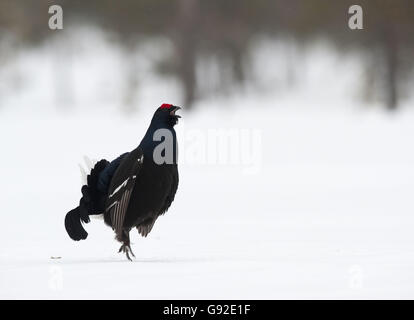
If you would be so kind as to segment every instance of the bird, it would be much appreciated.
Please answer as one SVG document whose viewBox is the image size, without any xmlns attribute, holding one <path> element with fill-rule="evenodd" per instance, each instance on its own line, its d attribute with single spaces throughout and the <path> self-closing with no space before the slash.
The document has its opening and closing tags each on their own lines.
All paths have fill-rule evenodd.
<svg viewBox="0 0 414 320">
<path fill-rule="evenodd" d="M 181 116 L 175 113 L 182 108 L 180 107 L 164 103 L 155 111 L 150 124 L 144 136 L 138 146 L 130 152 L 125 153 L 110 163 L 103 159 L 96 164 L 87 178 L 87 185 L 82 187 L 83 196 L 78 207 L 68 212 L 65 218 L 65 225 L 67 232 L 72 239 L 77 241 L 86 239 L 87 233 L 80 222 L 88 223 L 90 215 L 103 214 L 105 224 L 112 228 L 115 233 L 115 239 L 122 243 L 118 252 L 123 252 L 129 260 L 135 256 L 131 248 L 130 237 L 130 231 L 135 227 L 141 236 L 147 237 L 159 217 L 167 212 L 175 198 L 179 182 L 178 163 L 178 148 L 177 137 L 174 127 Z"/>
</svg>

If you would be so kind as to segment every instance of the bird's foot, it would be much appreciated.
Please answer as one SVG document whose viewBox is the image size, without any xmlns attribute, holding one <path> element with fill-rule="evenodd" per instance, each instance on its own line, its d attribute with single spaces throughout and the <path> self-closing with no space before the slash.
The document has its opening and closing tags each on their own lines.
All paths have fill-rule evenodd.
<svg viewBox="0 0 414 320">
<path fill-rule="evenodd" d="M 118 252 L 123 252 L 125 253 L 127 258 L 128 258 L 128 260 L 132 261 L 131 256 L 130 258 L 130 253 L 135 259 L 135 256 L 131 249 L 130 244 L 126 244 L 124 243 L 120 248 Z"/>
</svg>

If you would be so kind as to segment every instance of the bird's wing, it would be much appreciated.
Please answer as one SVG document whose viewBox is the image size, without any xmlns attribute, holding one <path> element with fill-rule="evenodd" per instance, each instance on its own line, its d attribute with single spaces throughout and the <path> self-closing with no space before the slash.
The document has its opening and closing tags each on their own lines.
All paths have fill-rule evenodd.
<svg viewBox="0 0 414 320">
<path fill-rule="evenodd" d="M 135 175 L 134 175 L 127 178 L 119 187 L 114 195 L 113 195 L 111 204 L 107 208 L 107 212 L 109 209 L 111 219 L 112 227 L 118 235 L 122 233 L 122 228 L 126 212 L 128 207 L 130 196 L 134 186 L 136 177 Z"/>
<path fill-rule="evenodd" d="M 142 166 L 143 160 L 143 155 L 141 150 L 138 147 L 125 157 L 117 169 L 112 179 L 108 195 L 106 206 L 106 210 L 109 214 L 111 219 L 111 225 L 116 234 L 118 235 L 122 234 L 122 229 L 130 198 L 132 192 L 139 172 Z"/>
</svg>

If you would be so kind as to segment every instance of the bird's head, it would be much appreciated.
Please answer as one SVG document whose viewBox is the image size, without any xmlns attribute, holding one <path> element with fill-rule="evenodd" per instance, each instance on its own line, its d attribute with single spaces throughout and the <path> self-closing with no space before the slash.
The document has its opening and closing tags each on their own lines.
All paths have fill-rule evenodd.
<svg viewBox="0 0 414 320">
<path fill-rule="evenodd" d="M 178 119 L 182 117 L 181 116 L 176 114 L 177 111 L 181 109 L 180 107 L 172 105 L 173 104 L 166 104 L 164 103 L 158 108 L 154 114 L 152 121 L 157 123 L 161 125 L 165 125 L 173 127 L 174 126 L 178 123 Z"/>
</svg>

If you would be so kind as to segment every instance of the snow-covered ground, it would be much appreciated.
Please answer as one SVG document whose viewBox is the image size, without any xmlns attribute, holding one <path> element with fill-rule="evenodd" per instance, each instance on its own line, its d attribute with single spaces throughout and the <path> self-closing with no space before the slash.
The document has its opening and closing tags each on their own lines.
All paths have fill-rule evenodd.
<svg viewBox="0 0 414 320">
<path fill-rule="evenodd" d="M 121 102 L 119 64 L 123 55 L 86 36 L 90 48 L 77 47 L 71 68 L 66 70 L 73 79 L 76 107 L 72 112 L 58 111 L 54 98 L 52 69 L 59 66 L 59 61 L 48 56 L 50 47 L 27 53 L 8 65 L 0 75 L 2 96 L 0 102 L 1 171 L 0 298 L 63 298 L 202 299 L 350 298 L 414 298 L 414 154 L 412 139 L 414 135 L 414 111 L 409 110 L 409 104 L 399 113 L 391 114 L 357 103 L 360 73 L 355 61 L 316 50 L 305 57 L 295 57 L 305 64 L 295 90 L 280 85 L 284 58 L 273 54 L 281 51 L 268 46 L 258 53 L 257 68 L 279 71 L 261 74 L 263 82 L 275 90 L 250 87 L 243 95 L 227 98 L 213 97 L 197 104 L 197 111 L 186 113 L 177 128 L 180 147 L 180 183 L 176 199 L 167 214 L 159 219 L 148 238 L 140 238 L 137 232 L 130 233 L 136 258 L 132 263 L 117 252 L 120 244 L 115 241 L 113 231 L 98 219 L 85 226 L 90 235 L 86 241 L 74 242 L 67 236 L 63 223 L 64 214 L 79 203 L 81 180 L 78 164 L 83 164 L 83 157 L 113 159 L 122 152 L 133 149 L 143 136 L 155 107 L 164 102 L 176 103 L 180 98 L 176 83 L 169 78 L 162 82 L 147 76 L 151 71 L 142 69 L 140 89 L 136 98 L 141 108 L 131 116 L 116 112 Z M 10 92 L 16 68 L 21 69 L 20 90 Z M 227 143 L 215 145 L 217 132 L 228 134 Z"/>
<path fill-rule="evenodd" d="M 255 128 L 261 130 L 261 164 L 251 172 L 242 164 L 221 164 L 195 163 L 185 150 L 181 153 L 180 184 L 176 199 L 168 213 L 159 220 L 149 237 L 145 239 L 132 232 L 133 248 L 137 257 L 133 263 L 117 252 L 119 245 L 113 238 L 113 232 L 99 219 L 85 226 L 90 235 L 87 240 L 79 243 L 71 241 L 66 234 L 63 223 L 64 214 L 78 203 L 81 181 L 78 166 L 84 155 L 94 158 L 105 157 L 109 159 L 126 150 L 132 149 L 139 141 L 151 116 L 150 111 L 140 113 L 132 118 L 101 117 L 92 131 L 89 127 L 90 117 L 57 116 L 24 118 L 8 115 L 1 118 L 2 155 L 1 164 L 2 224 L 0 258 L 0 298 L 134 298 L 138 299 L 167 298 L 224 298 L 228 299 L 283 298 L 414 298 L 414 215 L 414 155 L 412 144 L 414 114 L 406 112 L 393 116 L 369 112 L 361 113 L 316 112 L 302 113 L 269 109 L 221 111 L 205 108 L 202 112 L 186 115 L 178 127 L 181 146 L 194 146 L 194 131 L 207 135 L 208 128 Z M 115 125 L 118 130 L 104 130 Z"/>
</svg>

